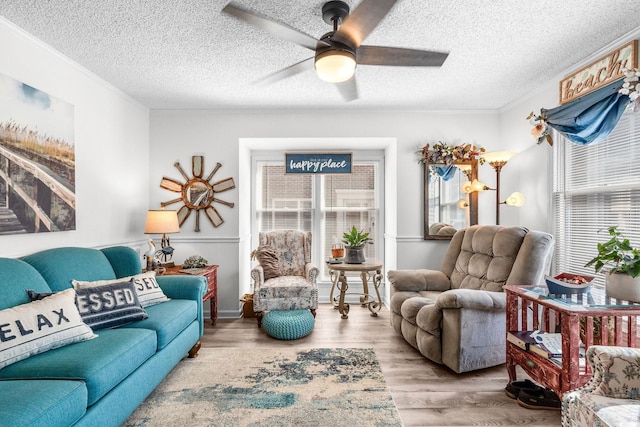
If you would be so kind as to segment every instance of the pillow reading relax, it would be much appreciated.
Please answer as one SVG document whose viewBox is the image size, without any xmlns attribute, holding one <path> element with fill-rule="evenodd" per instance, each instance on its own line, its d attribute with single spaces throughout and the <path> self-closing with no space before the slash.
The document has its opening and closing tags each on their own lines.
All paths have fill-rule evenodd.
<svg viewBox="0 0 640 427">
<path fill-rule="evenodd" d="M 272 246 L 268 245 L 261 245 L 251 253 L 251 259 L 256 259 L 263 268 L 265 281 L 275 277 L 281 276 L 280 270 L 276 253 Z"/>
<path fill-rule="evenodd" d="M 92 282 L 80 281 L 72 280 L 72 284 L 75 289 L 79 289 L 101 285 L 115 283 L 133 279 L 138 298 L 142 307 L 148 307 L 169 300 L 157 283 L 154 271 L 144 273 L 119 279 L 94 281 Z"/>
<path fill-rule="evenodd" d="M 91 339 L 96 337 L 91 328 L 84 323 L 75 304 L 76 290 L 68 289 L 42 300 L 20 305 L 0 311 L 0 369 L 11 364 L 48 350 Z"/>
</svg>

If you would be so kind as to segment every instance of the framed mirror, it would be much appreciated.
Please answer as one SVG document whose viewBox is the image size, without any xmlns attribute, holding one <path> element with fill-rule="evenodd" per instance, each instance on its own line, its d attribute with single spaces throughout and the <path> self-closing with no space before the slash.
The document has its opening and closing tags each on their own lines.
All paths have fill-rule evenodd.
<svg viewBox="0 0 640 427">
<path fill-rule="evenodd" d="M 204 156 L 192 156 L 192 176 L 188 175 L 178 162 L 173 163 L 185 181 L 184 183 L 173 178 L 163 177 L 159 187 L 176 193 L 180 193 L 180 197 L 161 203 L 162 207 L 175 203 L 183 202 L 183 206 L 177 211 L 179 226 L 183 225 L 191 213 L 195 210 L 195 232 L 200 232 L 200 212 L 202 211 L 214 227 L 220 226 L 224 221 L 218 210 L 212 204 L 217 203 L 233 208 L 235 203 L 225 201 L 218 198 L 218 194 L 235 188 L 234 178 L 226 178 L 215 182 L 211 182 L 217 171 L 221 168 L 222 164 L 218 162 L 208 176 L 204 179 Z"/>
<path fill-rule="evenodd" d="M 424 240 L 450 240 L 455 232 L 459 229 L 478 224 L 478 192 L 473 192 L 469 194 L 463 192 L 461 188 L 462 183 L 476 179 L 478 175 L 478 160 L 456 162 L 452 164 L 424 162 Z"/>
</svg>

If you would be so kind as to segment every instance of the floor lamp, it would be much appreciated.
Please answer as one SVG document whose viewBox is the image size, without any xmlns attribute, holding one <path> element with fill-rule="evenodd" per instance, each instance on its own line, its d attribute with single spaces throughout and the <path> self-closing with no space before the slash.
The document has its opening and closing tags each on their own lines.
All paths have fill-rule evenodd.
<svg viewBox="0 0 640 427">
<path fill-rule="evenodd" d="M 496 224 L 500 225 L 500 204 L 506 204 L 512 206 L 522 206 L 524 203 L 524 196 L 520 193 L 513 193 L 505 202 L 501 202 L 500 195 L 500 174 L 502 169 L 513 156 L 518 153 L 511 151 L 501 151 L 497 152 L 491 152 L 482 154 L 483 159 L 491 165 L 496 172 Z"/>
</svg>

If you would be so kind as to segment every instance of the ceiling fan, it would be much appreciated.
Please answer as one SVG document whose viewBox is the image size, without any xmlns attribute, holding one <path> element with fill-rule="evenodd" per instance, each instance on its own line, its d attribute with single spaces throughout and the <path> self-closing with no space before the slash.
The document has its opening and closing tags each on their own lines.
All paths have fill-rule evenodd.
<svg viewBox="0 0 640 427">
<path fill-rule="evenodd" d="M 230 3 L 221 10 L 223 12 L 283 39 L 315 51 L 315 55 L 260 79 L 262 83 L 270 84 L 283 79 L 314 68 L 320 79 L 334 83 L 346 101 L 351 101 L 358 98 L 357 84 L 354 76 L 356 65 L 409 66 L 442 66 L 449 53 L 402 48 L 362 45 L 362 43 L 394 6 L 397 0 L 362 0 L 350 15 L 350 7 L 344 1 L 329 1 L 322 6 L 323 21 L 333 26 L 333 30 L 317 39 L 288 25 L 263 16 Z"/>
</svg>

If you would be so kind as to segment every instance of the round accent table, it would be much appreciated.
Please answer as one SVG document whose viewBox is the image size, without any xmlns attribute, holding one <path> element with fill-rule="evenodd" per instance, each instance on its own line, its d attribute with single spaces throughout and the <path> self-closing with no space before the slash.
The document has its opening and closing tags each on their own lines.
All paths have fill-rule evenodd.
<svg viewBox="0 0 640 427">
<path fill-rule="evenodd" d="M 293 340 L 301 338 L 309 334 L 312 330 L 314 326 L 314 317 L 310 310 L 306 309 L 304 310 L 273 310 L 266 313 L 263 318 L 262 325 L 266 333 L 271 337 L 282 340 Z"/>
<path fill-rule="evenodd" d="M 342 319 L 348 319 L 349 304 L 345 302 L 345 296 L 349 294 L 355 294 L 360 295 L 360 300 L 361 306 L 368 308 L 374 318 L 381 309 L 381 299 L 379 289 L 382 279 L 382 263 L 374 260 L 358 264 L 334 263 L 327 263 L 332 281 L 332 286 L 330 296 L 330 300 L 334 306 L 339 310 Z M 362 281 L 363 289 L 363 293 L 347 293 L 348 287 L 346 272 L 359 272 Z M 371 280 L 376 292 L 377 300 L 369 292 L 368 283 Z M 340 292 L 339 296 L 334 297 L 334 291 L 336 286 Z"/>
</svg>

